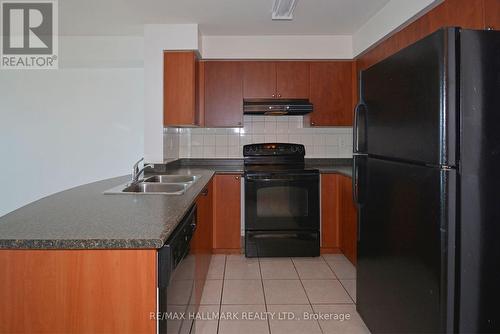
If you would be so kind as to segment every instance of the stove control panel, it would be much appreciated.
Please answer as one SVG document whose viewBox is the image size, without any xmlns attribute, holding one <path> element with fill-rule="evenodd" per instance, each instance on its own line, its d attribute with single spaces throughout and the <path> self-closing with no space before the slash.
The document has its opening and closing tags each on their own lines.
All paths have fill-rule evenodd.
<svg viewBox="0 0 500 334">
<path fill-rule="evenodd" d="M 302 156 L 302 158 L 305 154 L 305 150 L 304 145 L 300 144 L 284 143 L 262 143 L 260 144 L 255 144 L 245 145 L 243 148 L 243 155 L 246 156 Z"/>
</svg>

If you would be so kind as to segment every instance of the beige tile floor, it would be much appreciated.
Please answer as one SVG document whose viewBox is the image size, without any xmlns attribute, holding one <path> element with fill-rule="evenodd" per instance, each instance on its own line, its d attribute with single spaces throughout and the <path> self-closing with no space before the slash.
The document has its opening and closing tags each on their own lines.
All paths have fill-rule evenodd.
<svg viewBox="0 0 500 334">
<path fill-rule="evenodd" d="M 343 255 L 331 254 L 315 258 L 270 258 L 248 259 L 241 255 L 213 255 L 207 280 L 204 290 L 200 312 L 213 315 L 218 313 L 219 317 L 212 317 L 208 320 L 198 320 L 194 323 L 193 332 L 197 334 L 232 334 L 236 333 L 267 334 L 323 333 L 354 334 L 370 333 L 355 309 L 356 293 L 356 269 Z"/>
</svg>

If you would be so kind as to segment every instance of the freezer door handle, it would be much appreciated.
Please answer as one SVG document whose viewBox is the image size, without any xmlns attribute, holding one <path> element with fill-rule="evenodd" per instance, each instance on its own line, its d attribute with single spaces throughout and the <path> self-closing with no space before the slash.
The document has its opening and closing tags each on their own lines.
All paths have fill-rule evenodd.
<svg viewBox="0 0 500 334">
<path fill-rule="evenodd" d="M 367 108 L 364 103 L 361 102 L 356 106 L 355 110 L 353 136 L 353 149 L 354 153 L 361 153 L 366 151 L 366 140 L 365 135 L 366 137 L 366 116 Z"/>
<path fill-rule="evenodd" d="M 353 133 L 353 151 L 354 153 L 358 153 L 358 119 L 359 109 L 361 104 L 359 103 L 358 103 L 355 108 L 354 116 Z"/>
</svg>

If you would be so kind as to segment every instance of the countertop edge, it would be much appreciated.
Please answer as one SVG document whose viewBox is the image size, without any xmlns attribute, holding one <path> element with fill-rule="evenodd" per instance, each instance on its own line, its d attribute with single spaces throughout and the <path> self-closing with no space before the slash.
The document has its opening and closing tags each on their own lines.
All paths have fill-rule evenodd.
<svg viewBox="0 0 500 334">
<path fill-rule="evenodd" d="M 158 249 L 162 247 L 165 241 L 158 239 L 108 239 L 104 240 L 98 239 L 90 239 L 86 240 L 78 239 L 69 239 L 53 240 L 37 239 L 27 240 L 5 239 L 0 241 L 0 250 L 4 250 L 8 249 L 13 250 L 85 250 L 89 249 L 98 250 L 138 249 Z"/>
</svg>

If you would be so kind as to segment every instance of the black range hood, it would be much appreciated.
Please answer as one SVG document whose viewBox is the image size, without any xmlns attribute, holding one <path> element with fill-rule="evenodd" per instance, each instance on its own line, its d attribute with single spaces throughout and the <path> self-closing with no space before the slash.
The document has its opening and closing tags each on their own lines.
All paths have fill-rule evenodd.
<svg viewBox="0 0 500 334">
<path fill-rule="evenodd" d="M 267 115 L 271 116 L 290 115 L 303 115 L 313 111 L 313 105 L 306 99 L 244 99 L 243 104 L 243 112 L 247 115 Z"/>
</svg>

